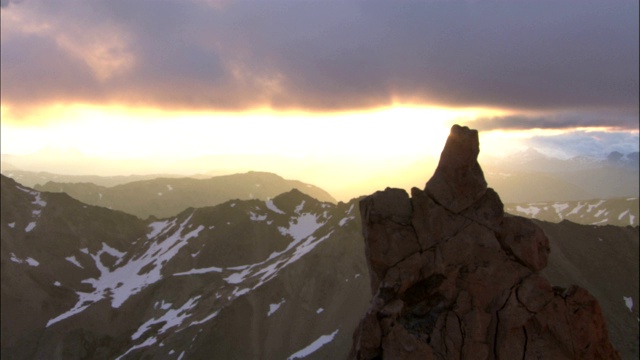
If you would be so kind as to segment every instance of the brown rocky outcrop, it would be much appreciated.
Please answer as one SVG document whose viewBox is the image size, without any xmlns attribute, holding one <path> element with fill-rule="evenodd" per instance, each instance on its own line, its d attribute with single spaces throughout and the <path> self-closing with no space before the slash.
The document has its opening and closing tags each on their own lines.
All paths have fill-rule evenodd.
<svg viewBox="0 0 640 360">
<path fill-rule="evenodd" d="M 585 290 L 575 286 L 568 289 L 555 288 L 538 272 L 546 267 L 549 253 L 549 241 L 543 231 L 529 220 L 504 214 L 500 198 L 487 184 L 477 160 L 479 144 L 477 131 L 454 125 L 435 173 L 428 182 L 424 191 L 414 188 L 410 198 L 404 190 L 387 188 L 363 199 L 360 204 L 366 255 L 369 267 L 373 297 L 370 308 L 354 333 L 352 358 L 361 359 L 615 359 L 620 356 L 610 342 L 598 301 Z"/>
</svg>

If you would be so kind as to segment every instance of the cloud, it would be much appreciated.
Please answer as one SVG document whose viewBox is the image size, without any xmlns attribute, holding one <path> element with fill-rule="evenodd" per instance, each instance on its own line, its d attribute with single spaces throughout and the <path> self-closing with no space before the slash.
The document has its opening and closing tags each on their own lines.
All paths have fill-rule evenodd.
<svg viewBox="0 0 640 360">
<path fill-rule="evenodd" d="M 2 22 L 1 85 L 3 104 L 26 108 L 39 104 L 74 102 L 108 102 L 174 108 L 240 110 L 258 106 L 317 111 L 336 111 L 390 105 L 397 102 L 452 106 L 475 106 L 520 109 L 638 109 L 638 5 L 637 1 L 446 2 L 436 1 L 393 3 L 386 2 L 198 1 L 95 1 L 63 0 L 54 2 L 33 0 L 11 5 L 3 0 Z"/>
<path fill-rule="evenodd" d="M 512 115 L 478 118 L 468 123 L 468 125 L 481 131 L 502 130 L 550 129 L 563 129 L 597 127 L 606 127 L 616 129 L 637 130 L 640 125 L 638 122 L 638 113 L 632 111 L 628 112 L 602 111 L 566 112 L 559 112 L 542 115 L 532 115 L 516 114 Z"/>
<path fill-rule="evenodd" d="M 10 3 L 14 3 L 14 4 L 23 2 L 21 1 L 23 0 L 0 0 L 0 8 L 6 8 L 8 7 Z"/>
</svg>

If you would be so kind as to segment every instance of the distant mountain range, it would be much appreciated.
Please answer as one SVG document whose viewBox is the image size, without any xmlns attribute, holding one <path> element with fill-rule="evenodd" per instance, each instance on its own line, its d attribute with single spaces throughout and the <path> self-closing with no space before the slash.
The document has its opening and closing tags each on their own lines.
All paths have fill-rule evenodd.
<svg viewBox="0 0 640 360">
<path fill-rule="evenodd" d="M 137 160 L 119 161 L 104 161 L 98 158 L 88 157 L 71 150 L 59 151 L 51 149 L 28 155 L 2 155 L 1 171 L 5 175 L 11 177 L 28 186 L 43 185 L 50 181 L 61 183 L 89 183 L 109 187 L 136 181 L 164 178 L 185 177 L 186 173 L 192 178 L 200 179 L 255 170 L 274 172 L 291 179 L 304 179 L 327 190 L 336 198 L 344 201 L 389 186 L 409 189 L 417 184 L 421 184 L 435 169 L 437 158 L 425 158 L 415 164 L 409 161 L 397 163 L 393 169 L 385 167 L 372 172 L 357 172 L 358 164 L 310 163 L 300 159 L 268 156 L 208 156 L 181 161 L 170 161 L 156 162 Z M 480 155 L 480 160 L 487 182 L 498 192 L 505 203 L 547 202 L 636 197 L 640 197 L 640 165 L 637 152 L 625 154 L 614 152 L 597 156 L 578 156 L 568 159 L 560 159 L 545 155 L 534 149 L 530 149 L 500 158 Z M 113 173 L 118 170 L 133 173 L 151 172 L 157 175 L 107 176 L 94 176 L 88 174 Z M 337 171 L 341 174 L 350 173 L 354 176 L 342 176 L 338 182 L 333 174 Z M 61 175 L 70 169 L 76 174 L 88 175 Z"/>
<path fill-rule="evenodd" d="M 528 150 L 503 158 L 486 158 L 482 164 L 488 184 L 498 192 L 505 203 L 543 202 L 640 197 L 640 172 L 637 152 L 624 155 L 620 154 L 611 154 L 601 159 L 582 156 L 569 159 L 559 159 L 543 155 L 532 148 Z"/>
<path fill-rule="evenodd" d="M 150 216 L 161 218 L 174 216 L 188 208 L 193 207 L 213 206 L 232 199 L 259 199 L 266 200 L 293 189 L 297 189 L 321 201 L 336 202 L 334 198 L 325 191 L 313 185 L 293 180 L 286 180 L 276 174 L 261 172 L 250 172 L 246 173 L 213 177 L 206 179 L 180 178 L 158 178 L 147 180 L 135 181 L 111 187 L 102 186 L 90 183 L 67 183 L 50 181 L 42 185 L 36 185 L 35 189 L 40 191 L 63 192 L 85 203 L 123 211 L 145 219 Z"/>
<path fill-rule="evenodd" d="M 66 175 L 40 171 L 38 172 L 21 170 L 10 167 L 6 169 L 2 167 L 2 174 L 11 178 L 26 186 L 33 187 L 37 185 L 43 185 L 49 182 L 68 183 L 90 183 L 101 186 L 107 187 L 111 187 L 137 181 L 150 180 L 160 178 L 180 178 L 185 176 L 166 174 L 131 175 L 125 176 L 109 176 L 87 175 Z M 192 176 L 192 178 L 209 178 L 213 176 Z"/>
<path fill-rule="evenodd" d="M 46 358 L 50 359 L 231 358 L 323 359 L 346 358 L 351 346 L 353 330 L 369 305 L 370 291 L 357 199 L 338 204 L 318 200 L 295 189 L 269 199 L 228 200 L 214 206 L 191 208 L 162 220 L 152 219 L 143 220 L 125 213 L 79 202 L 64 193 L 40 192 L 1 175 L 1 233 L 2 327 L 2 359 Z M 538 221 L 552 241 L 547 275 L 554 284 L 576 283 L 586 288 L 599 299 L 608 323 L 611 337 L 624 358 L 638 358 L 638 227 L 588 226 L 564 222 L 556 224 Z M 162 192 L 178 190 L 178 185 L 159 182 Z"/>
<path fill-rule="evenodd" d="M 505 211 L 509 213 L 525 217 L 553 222 L 560 222 L 564 220 L 568 220 L 579 224 L 598 225 L 637 226 L 640 224 L 640 218 L 639 214 L 640 204 L 638 197 L 629 198 L 607 199 L 584 201 L 544 202 L 513 204 L 505 204 Z"/>
</svg>

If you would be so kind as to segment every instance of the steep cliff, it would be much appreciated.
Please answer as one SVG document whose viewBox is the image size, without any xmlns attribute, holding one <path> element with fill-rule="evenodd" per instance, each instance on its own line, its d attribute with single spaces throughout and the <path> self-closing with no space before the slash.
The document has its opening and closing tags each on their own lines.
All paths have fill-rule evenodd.
<svg viewBox="0 0 640 360">
<path fill-rule="evenodd" d="M 404 190 L 387 188 L 361 200 L 360 206 L 365 247 L 373 296 L 370 307 L 355 332 L 351 357 L 359 359 L 531 359 L 550 358 L 585 359 L 620 358 L 611 344 L 598 301 L 584 289 L 574 286 L 565 289 L 553 286 L 539 272 L 546 267 L 550 250 L 548 238 L 542 230 L 528 219 L 503 214 L 503 205 L 497 193 L 488 187 L 478 162 L 479 144 L 477 131 L 455 125 L 451 130 L 437 169 L 423 191 L 414 187 L 411 198 Z"/>
</svg>

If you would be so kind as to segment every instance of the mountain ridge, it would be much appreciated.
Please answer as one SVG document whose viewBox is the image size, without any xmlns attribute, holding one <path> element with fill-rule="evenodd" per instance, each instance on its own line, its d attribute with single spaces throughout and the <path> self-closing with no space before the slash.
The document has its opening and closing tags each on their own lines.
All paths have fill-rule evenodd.
<svg viewBox="0 0 640 360">
<path fill-rule="evenodd" d="M 65 192 L 73 197 L 86 203 L 121 210 L 144 219 L 150 216 L 161 218 L 173 216 L 190 207 L 212 206 L 233 199 L 250 199 L 255 198 L 265 200 L 295 188 L 321 201 L 337 202 L 330 194 L 316 186 L 295 180 L 287 180 L 273 173 L 261 172 L 249 172 L 241 174 L 236 174 L 213 177 L 208 179 L 178 178 L 159 178 L 144 180 L 108 187 L 87 183 L 72 184 L 49 182 L 42 186 L 36 185 L 34 189 L 41 191 Z"/>
<path fill-rule="evenodd" d="M 322 202 L 293 189 L 269 199 L 228 199 L 214 206 L 190 207 L 173 216 L 142 220 L 132 215 L 80 202 L 68 196 L 29 189 L 2 176 L 2 358 L 172 358 L 292 358 L 298 356 L 309 359 L 346 358 L 352 345 L 351 335 L 368 306 L 371 294 L 358 209 L 359 198 L 340 203 Z M 637 358 L 637 306 L 628 307 L 626 298 L 638 303 L 637 277 L 619 278 L 621 273 L 637 274 L 637 228 L 599 226 L 594 230 L 586 225 L 540 223 L 547 226 L 552 249 L 561 242 L 567 245 L 550 256 L 546 275 L 563 282 L 576 283 L 606 298 L 602 305 L 614 343 L 625 359 Z M 606 246 L 615 246 L 615 251 L 625 255 L 617 265 L 605 258 Z M 598 262 L 599 277 L 588 278 L 590 262 Z M 580 241 L 567 241 L 571 233 L 580 233 Z M 607 278 L 619 277 L 613 285 Z"/>
</svg>

